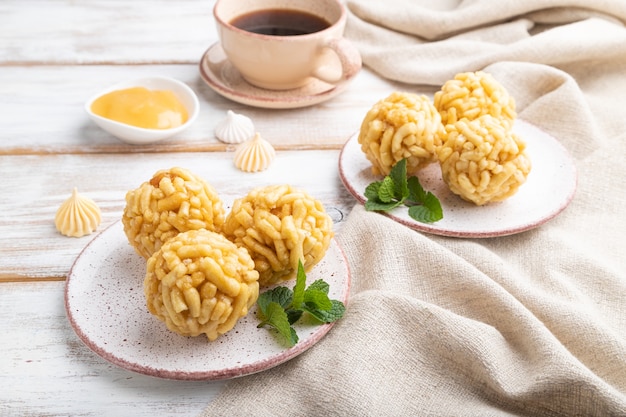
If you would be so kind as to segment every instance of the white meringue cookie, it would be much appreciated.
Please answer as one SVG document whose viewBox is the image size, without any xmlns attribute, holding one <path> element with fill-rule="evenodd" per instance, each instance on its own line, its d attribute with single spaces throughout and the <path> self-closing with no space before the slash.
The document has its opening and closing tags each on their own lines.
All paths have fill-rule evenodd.
<svg viewBox="0 0 626 417">
<path fill-rule="evenodd" d="M 79 194 L 76 187 L 75 187 L 70 198 L 63 202 L 57 211 L 55 217 L 55 225 L 58 231 L 66 236 L 79 237 L 90 234 L 97 229 L 101 222 L 101 211 L 94 201 Z"/>
<path fill-rule="evenodd" d="M 262 138 L 260 134 L 256 133 L 255 137 L 250 141 L 245 142 L 239 145 L 235 153 L 234 160 L 235 165 L 241 170 L 245 172 L 255 172 L 262 171 L 268 168 L 275 158 L 275 150 L 269 142 Z"/>
<path fill-rule="evenodd" d="M 218 139 L 224 143 L 235 144 L 242 143 L 252 138 L 255 133 L 255 129 L 252 120 L 246 116 L 234 112 L 228 109 L 227 117 L 216 126 L 215 130 L 215 134 Z"/>
</svg>

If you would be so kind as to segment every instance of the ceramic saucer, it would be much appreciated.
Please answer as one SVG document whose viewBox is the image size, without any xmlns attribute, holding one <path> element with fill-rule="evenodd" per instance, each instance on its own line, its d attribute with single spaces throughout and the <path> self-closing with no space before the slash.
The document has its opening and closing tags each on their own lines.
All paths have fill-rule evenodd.
<svg viewBox="0 0 626 417">
<path fill-rule="evenodd" d="M 315 79 L 305 86 L 296 89 L 280 91 L 268 90 L 256 87 L 245 81 L 239 72 L 228 60 L 220 44 L 215 42 L 203 55 L 199 67 L 201 76 L 208 85 L 219 94 L 236 102 L 256 107 L 279 109 L 285 109 L 305 107 L 314 105 L 330 99 L 342 92 L 347 86 L 351 78 L 336 85 L 329 84 Z"/>
</svg>

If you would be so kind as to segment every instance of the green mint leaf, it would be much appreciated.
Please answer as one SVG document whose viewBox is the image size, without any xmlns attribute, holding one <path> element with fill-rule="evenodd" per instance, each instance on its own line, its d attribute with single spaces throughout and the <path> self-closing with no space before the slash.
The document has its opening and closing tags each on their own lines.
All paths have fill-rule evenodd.
<svg viewBox="0 0 626 417">
<path fill-rule="evenodd" d="M 288 346 L 292 346 L 297 343 L 298 337 L 288 320 L 287 314 L 282 306 L 276 302 L 270 302 L 266 307 L 266 312 L 264 313 L 265 319 L 256 327 L 263 327 L 267 325 L 276 330 Z"/>
<path fill-rule="evenodd" d="M 368 200 L 365 204 L 365 209 L 368 211 L 389 211 L 401 205 L 402 203 L 398 201 L 393 202 L 389 203 L 384 203 L 377 201 Z"/>
<path fill-rule="evenodd" d="M 292 309 L 287 309 L 286 312 L 289 323 L 293 325 L 296 322 L 301 318 L 304 312 L 304 311 L 300 309 L 296 310 Z"/>
<path fill-rule="evenodd" d="M 428 208 L 431 213 L 433 213 L 433 221 L 437 221 L 443 219 L 443 209 L 440 201 L 435 195 L 428 191 L 425 198 L 423 202 L 424 207 Z"/>
<path fill-rule="evenodd" d="M 420 204 L 423 203 L 426 197 L 426 193 L 421 184 L 419 180 L 416 176 L 412 176 L 407 180 L 408 184 L 409 196 L 407 199 L 411 202 Z"/>
<path fill-rule="evenodd" d="M 323 323 L 330 323 L 338 320 L 343 317 L 345 311 L 345 307 L 343 303 L 337 300 L 331 300 L 331 308 L 327 310 L 313 309 L 306 307 L 306 311 L 319 321 Z"/>
<path fill-rule="evenodd" d="M 290 337 L 289 344 L 288 342 L 289 347 L 293 347 L 299 340 L 299 338 L 295 330 L 291 326 L 290 328 Z"/>
<path fill-rule="evenodd" d="M 270 303 L 275 302 L 280 305 L 283 309 L 287 308 L 291 305 L 293 297 L 293 292 L 289 289 L 281 286 L 265 292 L 259 295 L 257 303 L 262 314 L 266 316 L 267 307 Z"/>
<path fill-rule="evenodd" d="M 329 299 L 328 295 L 330 287 L 328 283 L 322 279 L 318 279 L 306 288 L 306 276 L 302 262 L 299 262 L 296 280 L 293 291 L 285 287 L 277 287 L 260 294 L 257 303 L 260 323 L 257 327 L 269 327 L 275 330 L 287 346 L 292 347 L 298 342 L 298 336 L 292 325 L 298 321 L 302 316 L 306 312 L 322 323 L 329 323 L 337 320 L 342 317 L 346 307 L 339 301 Z"/>
<path fill-rule="evenodd" d="M 367 200 L 365 203 L 365 209 L 369 211 L 388 211 L 400 205 L 401 203 L 392 199 L 394 186 L 390 178 L 385 181 L 373 182 L 366 187 L 365 194 Z"/>
<path fill-rule="evenodd" d="M 368 211 L 389 211 L 401 205 L 409 206 L 408 212 L 409 216 L 415 220 L 424 223 L 433 223 L 443 218 L 443 210 L 440 202 L 435 195 L 430 192 L 425 191 L 416 175 L 407 178 L 407 162 L 405 158 L 392 167 L 390 174 L 381 181 L 372 183 L 366 187 L 365 194 L 368 199 L 365 203 L 365 209 Z"/>
<path fill-rule="evenodd" d="M 387 176 L 383 180 L 378 190 L 378 198 L 381 202 L 386 203 L 393 202 L 396 198 L 396 187 L 394 182 L 391 177 Z"/>
<path fill-rule="evenodd" d="M 365 197 L 369 200 L 379 200 L 378 194 L 379 190 L 382 185 L 382 181 L 376 181 L 378 182 L 373 182 L 367 186 L 364 193 Z"/>
<path fill-rule="evenodd" d="M 306 284 L 306 276 L 303 265 L 301 259 L 298 262 L 298 267 L 296 277 L 296 283 L 293 290 L 293 297 L 291 303 L 292 308 L 299 309 L 301 305 L 304 301 L 305 288 Z"/>
<path fill-rule="evenodd" d="M 330 293 L 329 292 L 330 287 L 328 283 L 322 279 L 319 279 L 310 284 L 308 288 L 309 290 L 314 289 L 319 290 L 325 293 L 326 294 Z"/>
<path fill-rule="evenodd" d="M 410 217 L 417 221 L 424 223 L 432 223 L 442 219 L 443 215 L 442 209 L 439 202 L 435 197 L 434 200 L 431 198 L 427 198 L 427 202 L 422 205 L 418 205 L 409 207 L 408 213 Z M 434 197 L 430 192 L 429 195 Z"/>
<path fill-rule="evenodd" d="M 395 186 L 392 179 L 388 176 L 383 181 L 371 183 L 366 189 L 365 194 L 368 199 L 365 203 L 365 209 L 369 211 L 388 211 L 402 204 L 402 202 L 395 199 Z"/>
<path fill-rule="evenodd" d="M 393 165 L 390 174 L 381 181 L 374 182 L 368 185 L 365 190 L 365 196 L 367 200 L 365 203 L 365 209 L 368 211 L 389 211 L 403 204 L 405 200 L 410 195 L 406 175 L 406 158 Z"/>
<path fill-rule="evenodd" d="M 326 293 L 317 289 L 312 289 L 308 288 L 305 294 L 305 304 L 308 308 L 312 308 L 322 310 L 329 310 L 332 306 L 330 299 Z"/>
<path fill-rule="evenodd" d="M 395 164 L 392 168 L 388 177 L 384 179 L 390 178 L 393 184 L 394 190 L 394 194 L 395 199 L 402 201 L 406 199 L 409 195 L 409 191 L 407 181 L 407 163 L 406 159 L 402 159 Z"/>
</svg>

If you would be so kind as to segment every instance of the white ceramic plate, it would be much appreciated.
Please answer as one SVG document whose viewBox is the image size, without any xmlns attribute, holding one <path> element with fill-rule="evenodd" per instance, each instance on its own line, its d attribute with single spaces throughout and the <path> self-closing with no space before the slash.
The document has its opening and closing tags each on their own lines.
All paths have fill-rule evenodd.
<svg viewBox="0 0 626 417">
<path fill-rule="evenodd" d="M 298 108 L 310 106 L 323 102 L 332 98 L 344 91 L 351 79 L 343 81 L 336 85 L 332 85 L 315 79 L 305 86 L 296 89 L 280 91 L 269 90 L 256 87 L 248 83 L 227 59 L 220 43 L 215 43 L 205 52 L 200 61 L 199 68 L 202 79 L 217 93 L 233 101 L 252 106 L 264 108 L 283 109 Z"/>
<path fill-rule="evenodd" d="M 148 312 L 143 291 L 143 280 L 145 272 L 145 260 L 137 255 L 127 241 L 121 222 L 116 222 L 93 239 L 77 258 L 67 279 L 65 295 L 65 306 L 70 323 L 81 340 L 96 353 L 108 361 L 129 370 L 162 378 L 186 380 L 215 380 L 231 378 L 265 370 L 280 364 L 300 354 L 318 342 L 331 328 L 332 324 L 316 325 L 309 323 L 294 325 L 300 340 L 293 348 L 286 348 L 276 338 L 275 334 L 266 328 L 257 329 L 256 305 L 231 331 L 210 343 L 205 336 L 184 337 L 169 331 L 162 322 Z M 347 302 L 350 283 L 349 269 L 342 251 L 334 239 L 324 259 L 307 274 L 307 283 L 322 278 L 330 284 L 330 298 Z M 295 280 L 279 284 L 293 288 Z"/>
<path fill-rule="evenodd" d="M 474 238 L 484 238 L 516 234 L 540 226 L 564 210 L 574 196 L 577 180 L 575 165 L 568 153 L 558 140 L 530 124 L 518 119 L 515 123 L 513 130 L 525 140 L 532 165 L 531 171 L 525 184 L 521 186 L 516 194 L 502 202 L 479 206 L 466 202 L 451 192 L 442 179 L 439 164 L 432 164 L 417 174 L 423 187 L 437 196 L 442 204 L 444 219 L 431 224 L 420 223 L 409 217 L 406 207 L 399 207 L 388 213 L 391 218 L 416 230 L 446 236 Z M 382 180 L 371 173 L 371 165 L 360 148 L 357 133 L 348 140 L 341 152 L 339 162 L 340 177 L 348 190 L 361 204 L 366 201 L 364 194 L 365 188 L 372 182 Z"/>
</svg>

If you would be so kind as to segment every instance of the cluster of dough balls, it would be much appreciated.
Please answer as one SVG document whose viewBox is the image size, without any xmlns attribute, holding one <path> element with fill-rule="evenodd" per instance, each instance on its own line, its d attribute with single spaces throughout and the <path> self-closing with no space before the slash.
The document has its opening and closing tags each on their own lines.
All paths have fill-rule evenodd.
<svg viewBox="0 0 626 417">
<path fill-rule="evenodd" d="M 140 255 L 147 259 L 161 247 L 166 241 L 180 233 L 190 230 L 206 229 L 213 231 L 219 231 L 225 219 L 225 210 L 216 190 L 201 178 L 182 168 L 176 167 L 167 170 L 161 170 L 155 173 L 149 181 L 145 182 L 138 188 L 126 193 L 126 204 L 122 218 L 125 233 L 130 243 Z"/>
<path fill-rule="evenodd" d="M 126 205 L 122 218 L 125 232 L 129 242 L 139 254 L 147 259 L 147 270 L 144 280 L 144 291 L 149 311 L 165 323 L 170 330 L 185 336 L 205 334 L 210 341 L 230 330 L 258 299 L 259 287 L 268 285 L 294 277 L 300 260 L 307 271 L 323 258 L 333 237 L 332 220 L 326 213 L 322 204 L 304 192 L 287 185 L 268 186 L 255 189 L 243 198 L 236 200 L 227 218 L 223 206 L 215 190 L 201 178 L 182 168 L 173 168 L 156 172 L 152 179 L 126 194 Z"/>
<path fill-rule="evenodd" d="M 479 71 L 457 74 L 454 79 L 447 81 L 434 96 L 434 102 L 445 126 L 445 134 L 442 145 L 437 151 L 443 179 L 452 192 L 464 199 L 478 205 L 501 201 L 513 195 L 525 181 L 531 169 L 531 163 L 526 151 L 526 143 L 511 130 L 516 117 L 515 102 L 503 86 L 488 73 Z"/>
<path fill-rule="evenodd" d="M 376 103 L 367 113 L 361 125 L 358 140 L 362 150 L 372 165 L 372 172 L 376 175 L 388 175 L 394 165 L 402 159 L 407 159 L 407 173 L 412 174 L 429 164 L 436 161 L 435 151 L 441 144 L 443 133 L 443 127 L 438 111 L 426 96 L 403 92 L 393 92 L 392 94 Z"/>
<path fill-rule="evenodd" d="M 432 104 L 426 96 L 403 92 L 396 92 L 375 104 L 367 113 L 361 125 L 358 138 L 361 149 L 372 165 L 372 173 L 376 175 L 388 175 L 394 165 L 402 159 L 407 159 L 407 175 L 413 175 L 434 161 L 440 164 L 443 178 L 451 191 L 466 200 L 479 205 L 502 200 L 514 194 L 526 180 L 531 168 L 524 141 L 511 131 L 516 117 L 515 101 L 498 81 L 485 71 L 460 73 L 445 83 L 435 95 Z"/>
<path fill-rule="evenodd" d="M 147 262 L 147 270 L 144 282 L 144 289 L 148 310 L 165 323 L 170 330 L 185 336 L 197 336 L 204 333 L 211 341 L 232 329 L 240 318 L 245 316 L 258 298 L 259 292 L 258 273 L 254 268 L 254 263 L 246 250 L 238 247 L 221 234 L 203 229 L 181 233 L 167 241 Z"/>
<path fill-rule="evenodd" d="M 321 202 L 313 198 L 305 192 L 287 185 L 274 185 L 254 189 L 246 196 L 235 201 L 223 227 L 223 233 L 238 245 L 246 248 L 251 255 L 260 274 L 259 281 L 262 286 L 269 285 L 293 278 L 297 271 L 298 261 L 302 261 L 305 270 L 309 270 L 322 259 L 328 248 L 333 237 L 332 220 L 326 212 Z"/>
</svg>

